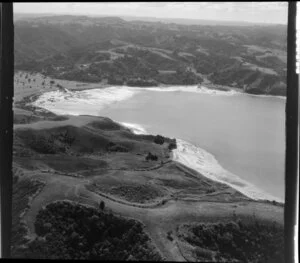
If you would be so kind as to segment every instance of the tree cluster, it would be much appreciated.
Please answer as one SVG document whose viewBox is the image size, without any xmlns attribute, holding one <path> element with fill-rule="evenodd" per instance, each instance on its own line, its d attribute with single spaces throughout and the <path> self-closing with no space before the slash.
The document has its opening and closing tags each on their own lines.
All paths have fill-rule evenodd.
<svg viewBox="0 0 300 263">
<path fill-rule="evenodd" d="M 163 136 L 159 135 L 156 135 L 154 139 L 154 143 L 158 144 L 162 144 L 160 145 L 164 144 L 165 140 Z"/>
<path fill-rule="evenodd" d="M 145 157 L 146 161 L 150 160 L 153 161 L 157 161 L 158 159 L 158 157 L 150 152 L 149 152 L 147 156 Z"/>
<path fill-rule="evenodd" d="M 128 148 L 119 144 L 117 144 L 113 142 L 109 142 L 106 147 L 106 150 L 110 152 L 128 152 L 129 150 Z"/>
<path fill-rule="evenodd" d="M 75 137 L 69 134 L 68 131 L 63 131 L 65 132 L 61 132 L 53 134 L 48 135 L 38 134 L 33 134 L 31 138 L 28 141 L 30 148 L 40 153 L 49 154 L 53 154 L 61 152 L 66 152 L 68 148 L 72 145 L 75 140 Z"/>
<path fill-rule="evenodd" d="M 170 151 L 177 148 L 177 146 L 176 139 L 171 139 L 169 143 L 168 148 Z"/>
<path fill-rule="evenodd" d="M 191 228 L 191 233 L 185 237 L 186 241 L 198 248 L 195 252 L 196 256 L 199 260 L 213 260 L 213 254 L 215 254 L 215 260 L 223 262 L 233 262 L 237 261 L 242 262 L 284 262 L 283 258 L 284 252 L 284 232 L 283 227 L 274 222 L 272 223 L 259 221 L 258 219 L 254 219 L 250 222 L 243 221 L 239 218 L 236 222 L 209 224 L 201 224 Z"/>
<path fill-rule="evenodd" d="M 35 230 L 38 236 L 34 241 L 30 243 L 28 248 L 23 250 L 23 255 L 30 258 L 63 259 L 106 260 L 153 260 L 157 261 L 161 259 L 160 255 L 151 246 L 149 237 L 144 233 L 142 223 L 108 214 L 96 209 L 74 204 L 67 202 L 56 202 L 48 205 L 37 214 L 35 225 Z"/>
</svg>

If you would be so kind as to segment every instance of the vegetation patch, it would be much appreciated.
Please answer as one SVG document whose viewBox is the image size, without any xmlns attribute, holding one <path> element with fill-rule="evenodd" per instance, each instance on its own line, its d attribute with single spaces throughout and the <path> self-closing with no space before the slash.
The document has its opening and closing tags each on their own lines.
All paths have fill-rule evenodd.
<svg viewBox="0 0 300 263">
<path fill-rule="evenodd" d="M 71 126 L 65 126 L 63 127 L 58 127 L 50 129 L 40 130 L 27 129 L 25 130 L 16 130 L 15 132 L 16 136 L 20 138 L 24 143 L 28 147 L 35 151 L 39 153 L 46 154 L 50 154 L 74 152 L 79 153 L 92 153 L 96 151 L 105 151 L 105 148 L 109 140 L 104 136 L 100 133 L 95 133 L 88 130 L 84 128 Z"/>
<path fill-rule="evenodd" d="M 88 190 L 92 191 L 97 193 L 99 191 L 115 196 L 130 202 L 139 203 L 152 203 L 155 199 L 165 196 L 164 192 L 157 187 L 156 186 L 134 183 L 127 182 L 125 181 L 121 183 L 110 179 L 109 181 L 104 181 L 102 180 L 97 182 L 86 186 Z"/>
<path fill-rule="evenodd" d="M 122 185 L 120 186 L 112 187 L 109 191 L 111 194 L 119 196 L 127 200 L 128 201 L 139 203 L 145 203 L 150 202 L 159 197 L 163 197 L 163 193 L 159 190 L 152 186 L 146 185 Z"/>
<path fill-rule="evenodd" d="M 282 226 L 277 223 L 264 222 L 254 218 L 233 221 L 226 223 L 221 223 L 199 224 L 193 226 L 189 226 L 187 232 L 180 236 L 195 248 L 193 252 L 194 256 L 197 260 L 204 261 L 231 262 L 284 262 L 284 230 Z"/>
<path fill-rule="evenodd" d="M 165 179 L 161 178 L 158 180 L 162 182 L 164 186 L 169 187 L 175 189 L 184 189 L 193 187 L 198 186 L 198 182 L 192 181 L 193 180 L 184 179 L 186 180 L 170 179 Z M 203 192 L 207 188 L 205 185 Z"/>
<path fill-rule="evenodd" d="M 69 149 L 73 143 L 76 138 L 70 134 L 67 130 L 59 132 L 60 131 L 53 132 L 28 130 L 24 131 L 16 131 L 16 135 L 24 141 L 27 146 L 33 150 L 39 153 L 46 154 L 65 153 Z"/>
<path fill-rule="evenodd" d="M 158 159 L 157 155 L 153 154 L 150 152 L 149 152 L 147 156 L 145 158 L 146 161 L 150 161 L 149 160 L 153 161 L 157 161 Z"/>
<path fill-rule="evenodd" d="M 117 144 L 113 142 L 109 142 L 107 146 L 106 145 L 106 150 L 109 152 L 127 152 L 130 150 L 127 147 Z"/>
<path fill-rule="evenodd" d="M 156 135 L 154 139 L 154 143 L 159 144 L 164 144 L 164 140 L 165 141 L 163 136 L 159 135 Z"/>
<path fill-rule="evenodd" d="M 37 122 L 41 120 L 42 120 L 42 118 L 38 116 L 31 114 L 33 115 L 18 114 L 14 114 L 14 116 L 13 123 L 16 124 L 24 124 Z"/>
<path fill-rule="evenodd" d="M 38 191 L 45 185 L 41 182 L 32 180 L 18 176 L 14 172 L 13 181 L 12 206 L 12 229 L 11 236 L 12 234 L 11 245 L 11 253 L 14 257 L 17 253 L 18 247 L 22 245 L 27 242 L 26 236 L 27 234 L 27 229 L 25 224 L 22 220 L 22 215 L 29 207 L 29 203 L 31 198 L 38 193 Z"/>
<path fill-rule="evenodd" d="M 97 129 L 104 130 L 120 130 L 121 128 L 122 127 L 118 124 L 114 122 L 107 118 L 102 119 L 104 120 L 94 121 L 88 124 L 90 126 Z"/>
<path fill-rule="evenodd" d="M 44 164 L 55 170 L 63 172 L 79 172 L 83 170 L 88 170 L 100 168 L 106 168 L 108 163 L 102 160 L 96 160 L 94 159 L 75 156 L 68 156 L 52 155 L 45 158 L 43 158 L 42 161 Z"/>
<path fill-rule="evenodd" d="M 99 209 L 99 210 L 68 202 L 56 202 L 48 205 L 39 212 L 36 218 L 35 229 L 38 236 L 34 241 L 30 243 L 28 248 L 22 249 L 23 257 L 28 258 L 57 259 L 73 259 L 96 260 L 131 260 L 158 261 L 162 260 L 160 256 L 152 245 L 148 236 L 143 230 L 143 225 L 135 220 L 129 220 L 106 213 Z"/>
</svg>

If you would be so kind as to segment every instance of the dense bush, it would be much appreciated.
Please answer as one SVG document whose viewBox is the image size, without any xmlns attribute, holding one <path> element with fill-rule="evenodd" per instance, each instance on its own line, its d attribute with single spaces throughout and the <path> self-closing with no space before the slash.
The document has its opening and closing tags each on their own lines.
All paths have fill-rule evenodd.
<svg viewBox="0 0 300 263">
<path fill-rule="evenodd" d="M 195 254 L 198 260 L 213 260 L 231 262 L 235 261 L 242 262 L 284 262 L 284 231 L 282 226 L 274 222 L 273 223 L 263 222 L 255 219 L 250 222 L 243 221 L 239 219 L 235 222 L 210 224 L 200 224 L 191 228 L 189 233 L 184 239 L 196 247 Z"/>
<path fill-rule="evenodd" d="M 157 161 L 158 159 L 158 157 L 150 152 L 149 152 L 147 156 L 145 157 L 146 161 L 150 160 L 153 161 Z"/>
<path fill-rule="evenodd" d="M 12 257 L 17 256 L 18 252 L 18 247 L 23 245 L 26 241 L 27 229 L 26 225 L 22 221 L 20 216 L 28 206 L 30 200 L 44 185 L 43 183 L 35 180 L 31 180 L 27 178 L 22 178 L 22 172 L 13 170 L 13 172 L 12 199 L 12 220 L 11 243 L 11 253 Z"/>
<path fill-rule="evenodd" d="M 70 135 L 66 130 L 65 132 L 55 133 L 49 135 L 37 134 L 33 134 L 33 135 L 29 141 L 29 144 L 30 148 L 40 153 L 47 154 L 53 154 L 61 152 L 66 152 L 67 148 L 71 146 L 75 140 L 75 137 Z"/>
<path fill-rule="evenodd" d="M 126 84 L 129 86 L 146 87 L 156 86 L 158 85 L 157 81 L 153 80 L 149 79 L 151 80 L 139 79 L 129 79 Z"/>
<path fill-rule="evenodd" d="M 105 202 L 102 200 L 99 205 L 99 208 L 102 210 L 104 210 L 105 206 Z"/>
<path fill-rule="evenodd" d="M 44 209 L 40 210 L 36 218 L 35 229 L 38 236 L 32 243 L 30 243 L 28 249 L 24 249 L 23 256 L 31 258 L 65 259 L 114 260 L 126 260 L 130 259 L 141 260 L 161 260 L 160 255 L 154 251 L 150 243 L 149 237 L 144 233 L 142 224 L 133 220 L 129 220 L 109 214 L 107 214 L 99 210 L 79 205 L 72 204 L 68 202 L 58 202 L 47 205 Z"/>
<path fill-rule="evenodd" d="M 154 78 L 157 82 L 165 84 L 182 85 L 192 85 L 202 83 L 203 79 L 199 76 L 194 73 L 194 72 L 184 69 L 185 70 L 177 70 L 176 73 L 159 74 L 154 77 Z"/>
<path fill-rule="evenodd" d="M 54 154 L 58 152 L 58 149 L 54 143 L 53 139 L 51 138 L 46 138 L 42 136 L 35 136 L 29 143 L 31 148 L 37 152 L 39 153 L 48 154 Z"/>
<path fill-rule="evenodd" d="M 159 144 L 164 144 L 164 140 L 165 141 L 163 136 L 159 135 L 156 135 L 154 139 L 154 143 Z"/>
<path fill-rule="evenodd" d="M 164 194 L 161 190 L 154 186 L 149 185 L 135 184 L 127 185 L 129 184 L 124 184 L 120 185 L 114 185 L 116 186 L 110 188 L 105 186 L 104 186 L 99 189 L 112 195 L 121 197 L 121 198 L 126 200 L 130 202 L 139 203 L 143 203 L 152 202 L 159 197 L 165 196 L 164 195 Z"/>
<path fill-rule="evenodd" d="M 112 152 L 127 152 L 130 150 L 126 147 L 118 144 L 112 143 L 114 142 L 109 142 L 107 146 L 106 145 L 106 150 Z"/>
<path fill-rule="evenodd" d="M 178 148 L 177 147 L 176 139 L 172 139 L 171 141 L 170 139 L 170 142 L 168 146 L 168 149 L 171 150 Z"/>
</svg>

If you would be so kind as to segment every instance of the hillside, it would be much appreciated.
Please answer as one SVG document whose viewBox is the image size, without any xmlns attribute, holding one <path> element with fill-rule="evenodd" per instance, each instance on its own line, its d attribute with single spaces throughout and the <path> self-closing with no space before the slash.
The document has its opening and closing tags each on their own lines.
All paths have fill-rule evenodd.
<svg viewBox="0 0 300 263">
<path fill-rule="evenodd" d="M 183 85 L 198 84 L 203 82 L 224 85 L 240 89 L 250 93 L 259 94 L 286 95 L 286 27 L 281 25 L 247 26 L 195 25 L 142 21 L 129 21 L 116 17 L 97 17 L 73 16 L 61 16 L 26 18 L 19 18 L 15 23 L 15 69 L 40 72 L 56 78 L 89 82 L 101 82 L 111 84 L 135 86 L 154 86 L 162 84 Z"/>
</svg>

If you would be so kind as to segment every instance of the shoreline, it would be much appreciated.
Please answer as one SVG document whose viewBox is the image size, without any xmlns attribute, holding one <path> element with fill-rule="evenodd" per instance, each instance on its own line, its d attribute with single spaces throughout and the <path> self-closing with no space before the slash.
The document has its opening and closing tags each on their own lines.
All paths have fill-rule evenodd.
<svg viewBox="0 0 300 263">
<path fill-rule="evenodd" d="M 72 88 L 71 91 L 80 91 L 97 89 L 116 88 L 125 88 L 141 90 L 149 90 L 151 91 L 160 89 L 163 91 L 164 89 L 177 88 L 184 92 L 185 90 L 183 89 L 191 88 L 195 88 L 196 86 L 197 90 L 196 91 L 201 90 L 202 87 L 203 88 L 212 91 L 218 91 L 226 93 L 234 92 L 238 94 L 243 94 L 255 97 L 277 98 L 282 99 L 286 99 L 286 96 L 279 95 L 261 94 L 256 94 L 248 93 L 240 89 L 226 86 L 218 87 L 218 84 L 212 84 L 212 86 L 207 86 L 200 84 L 201 88 L 200 89 L 197 84 L 192 85 L 170 84 L 160 84 L 156 86 L 143 87 L 135 86 L 119 85 L 115 85 L 99 83 L 98 82 L 97 85 L 102 85 L 99 87 L 84 87 L 86 86 L 97 83 L 85 83 L 80 86 L 84 86 L 81 88 Z"/>
<path fill-rule="evenodd" d="M 275 202 L 281 205 L 284 205 L 284 203 L 281 199 L 271 195 L 256 187 L 250 183 L 233 174 L 222 167 L 214 157 L 212 154 L 203 149 L 181 139 L 175 138 L 176 140 L 177 148 L 171 151 L 170 159 L 186 166 L 189 168 L 213 181 L 225 184 L 230 187 L 251 199 L 251 200 L 256 201 Z M 178 141 L 180 146 L 183 143 L 195 148 L 202 153 L 208 154 L 213 157 L 217 164 L 224 172 L 228 173 L 233 176 L 238 178 L 238 180 L 243 181 L 247 188 L 252 188 L 252 195 L 249 190 L 248 192 L 242 189 L 238 186 L 234 186 L 233 183 L 227 182 L 227 183 L 223 180 L 215 178 L 208 174 L 212 174 L 215 172 L 211 171 L 203 172 L 203 170 L 200 170 L 195 167 L 196 160 L 193 164 L 189 161 L 186 161 L 188 157 L 190 159 L 191 155 L 189 156 L 184 156 L 178 149 Z M 138 134 L 145 134 L 145 135 L 149 134 L 143 127 L 138 124 L 118 122 L 116 122 L 130 129 L 133 133 Z M 188 151 L 188 148 L 184 148 L 183 151 Z M 259 196 L 261 197 L 255 197 L 255 195 Z M 161 136 L 167 136 L 166 134 Z M 146 133 L 141 133 L 144 131 Z"/>
<path fill-rule="evenodd" d="M 173 87 L 178 88 L 182 87 L 189 88 L 198 87 L 199 85 L 203 88 L 213 91 L 220 91 L 225 93 L 228 92 L 235 92 L 239 94 L 244 94 L 257 97 L 271 97 L 282 99 L 286 99 L 286 96 L 279 95 L 263 94 L 256 94 L 248 93 L 241 89 L 223 85 L 216 84 L 209 82 L 203 82 L 200 84 L 187 85 L 177 84 L 159 84 L 156 86 L 142 87 L 138 86 L 118 85 L 107 84 L 102 82 L 80 82 L 72 80 L 62 79 L 58 79 L 46 76 L 40 73 L 34 73 L 36 74 L 53 80 L 57 83 L 58 82 L 63 82 L 62 85 L 63 87 L 72 91 L 80 91 L 97 89 L 114 88 L 112 87 L 119 88 L 123 87 L 127 88 L 131 88 L 140 90 L 140 89 L 144 90 L 172 88 Z M 18 70 L 17 72 L 32 74 L 30 71 Z M 70 87 L 64 87 L 63 83 L 73 85 Z M 61 90 L 61 88 L 56 87 L 56 90 Z M 53 90 L 47 90 L 50 91 L 55 91 Z M 44 93 L 44 91 L 41 92 Z"/>
<path fill-rule="evenodd" d="M 208 94 L 213 94 L 213 91 L 218 92 L 223 92 L 224 94 L 229 93 L 233 94 L 233 92 L 239 95 L 246 95 L 259 98 L 273 98 L 282 99 L 286 100 L 286 96 L 277 95 L 263 94 L 256 94 L 248 93 L 240 89 L 231 87 L 227 88 L 210 87 L 201 85 L 200 84 L 201 88 L 198 88 L 198 85 L 179 85 L 181 84 L 167 85 L 163 84 L 156 86 L 143 87 L 133 86 L 119 85 L 115 85 L 103 84 L 99 83 L 100 87 L 87 87 L 71 89 L 71 91 L 77 91 L 92 90 L 96 89 L 117 88 L 123 88 L 141 90 L 154 91 L 158 91 L 158 89 L 161 89 L 161 91 L 169 91 L 166 89 L 173 89 L 171 88 L 177 89 L 183 92 L 188 92 L 188 91 L 184 89 L 193 88 L 197 88 L 195 91 L 196 92 Z M 212 93 L 206 92 L 202 92 L 200 90 L 204 88 L 208 91 L 212 91 Z M 216 93 L 215 93 L 217 95 L 221 95 Z"/>
<path fill-rule="evenodd" d="M 256 95 L 239 92 L 232 90 L 225 91 L 203 87 L 199 88 L 195 85 L 185 86 L 177 85 L 179 86 L 157 87 L 147 87 L 147 88 L 123 86 L 87 87 L 80 89 L 68 87 L 58 88 L 51 90 L 40 91 L 29 94 L 38 98 L 31 104 L 34 106 L 44 105 L 41 107 L 51 111 L 59 115 L 64 115 L 63 109 L 59 109 L 62 104 L 68 104 L 69 110 L 73 108 L 73 112 L 67 114 L 78 115 L 92 115 L 97 116 L 99 110 L 113 103 L 119 102 L 130 98 L 140 92 L 146 91 L 159 92 L 179 92 L 196 93 L 213 96 L 230 96 L 246 94 L 248 96 L 260 98 L 268 98 L 285 99 L 284 97 L 264 95 Z M 72 98 L 79 100 L 83 99 L 84 101 L 88 100 L 90 105 L 94 105 L 94 107 L 87 107 L 84 113 L 77 111 L 77 103 Z M 53 111 L 53 103 L 57 103 L 58 108 Z"/>
<path fill-rule="evenodd" d="M 34 105 L 33 103 L 42 95 L 50 91 L 46 90 L 40 90 L 39 92 L 35 92 L 27 97 L 33 98 L 33 100 L 30 99 L 30 102 L 25 103 L 25 104 L 33 106 L 47 111 L 52 112 L 56 115 L 71 115 L 69 114 L 60 114 L 52 111 L 39 105 Z M 145 129 L 141 126 L 137 124 L 127 123 L 114 121 L 130 129 L 133 133 L 138 134 L 147 134 Z M 236 190 L 237 190 L 248 197 L 256 201 L 256 200 L 272 202 L 274 201 L 276 202 L 284 205 L 284 202 L 278 198 L 253 198 L 253 196 L 249 196 L 249 194 L 246 194 L 238 188 L 229 183 L 227 183 L 227 185 Z M 80 89 L 73 88 L 69 91 L 76 91 L 91 90 L 91 87 L 89 87 L 84 86 L 84 88 Z M 49 92 L 63 92 L 68 93 L 69 90 L 67 88 L 63 91 L 59 88 L 54 89 L 56 90 L 52 90 Z M 199 172 L 195 167 L 188 165 L 184 162 L 183 163 L 181 159 L 181 163 L 194 170 L 197 172 Z M 217 180 L 213 178 L 210 177 L 212 176 L 205 176 L 208 178 L 214 181 L 226 184 L 226 182 Z M 95 87 L 92 89 L 104 89 L 110 86 L 105 87 Z M 96 115 L 90 114 L 79 114 L 76 116 L 85 115 L 89 115 L 94 116 Z M 125 86 L 111 86 L 115 88 L 123 87 Z M 172 150 L 172 160 L 174 160 L 174 154 Z M 144 90 L 145 88 L 136 88 L 139 90 Z M 201 149 L 199 150 L 204 151 L 207 152 L 205 150 L 195 146 L 195 147 Z M 269 195 L 262 191 L 261 191 L 263 195 Z M 194 86 L 185 86 L 188 87 L 196 87 Z M 176 138 L 177 141 L 181 139 Z M 136 89 L 133 87 L 128 87 L 131 88 Z M 150 87 L 145 89 L 151 89 Z M 183 86 L 179 86 L 177 87 L 181 87 Z M 31 110 L 29 109 L 27 108 L 27 110 Z M 200 174 L 204 174 L 202 173 L 200 172 Z M 173 86 L 170 87 L 174 87 L 174 84 Z M 258 95 L 253 95 L 256 96 Z M 223 169 L 226 171 L 224 168 Z"/>
</svg>

